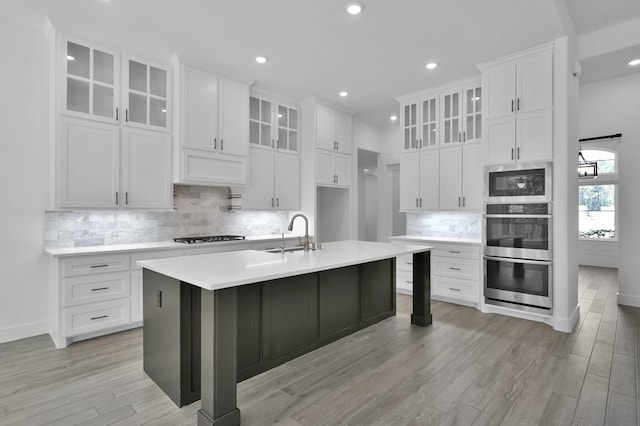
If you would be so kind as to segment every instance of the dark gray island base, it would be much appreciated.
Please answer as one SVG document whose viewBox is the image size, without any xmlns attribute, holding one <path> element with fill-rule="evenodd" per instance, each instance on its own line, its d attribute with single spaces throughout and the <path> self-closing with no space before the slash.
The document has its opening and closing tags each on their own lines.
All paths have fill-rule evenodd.
<svg viewBox="0 0 640 426">
<path fill-rule="evenodd" d="M 372 262 L 215 290 L 207 290 L 145 268 L 143 273 L 144 323 L 144 370 L 179 407 L 201 399 L 202 406 L 198 413 L 198 425 L 240 425 L 240 413 L 236 401 L 236 383 L 247 379 L 396 314 L 395 257 Z M 414 253 L 413 306 L 411 324 L 428 327 L 432 321 L 430 307 L 430 252 Z"/>
</svg>

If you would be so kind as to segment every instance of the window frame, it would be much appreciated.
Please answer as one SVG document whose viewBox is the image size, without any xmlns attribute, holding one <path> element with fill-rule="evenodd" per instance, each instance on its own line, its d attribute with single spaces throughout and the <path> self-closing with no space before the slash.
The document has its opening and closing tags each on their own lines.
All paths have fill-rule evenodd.
<svg viewBox="0 0 640 426">
<path fill-rule="evenodd" d="M 619 182 L 618 178 L 619 174 L 619 153 L 617 141 L 598 141 L 587 143 L 582 147 L 585 151 L 587 150 L 611 152 L 615 155 L 615 173 L 606 173 L 602 174 L 599 172 L 597 178 L 593 179 L 578 179 L 578 192 L 582 186 L 593 186 L 614 185 L 614 200 L 615 204 L 614 217 L 614 222 L 615 238 L 589 238 L 581 237 L 579 230 L 578 235 L 579 241 L 610 242 L 618 242 L 620 233 L 619 230 Z M 580 216 L 578 218 L 580 224 Z M 579 207 L 578 214 L 580 215 Z"/>
</svg>

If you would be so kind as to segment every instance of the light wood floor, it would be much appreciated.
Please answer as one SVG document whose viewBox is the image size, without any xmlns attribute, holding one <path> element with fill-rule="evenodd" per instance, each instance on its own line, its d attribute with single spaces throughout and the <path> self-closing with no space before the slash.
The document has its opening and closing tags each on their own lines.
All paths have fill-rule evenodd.
<svg viewBox="0 0 640 426">
<path fill-rule="evenodd" d="M 238 399 L 243 425 L 267 425 L 279 422 L 286 425 L 476 425 L 493 424 L 516 425 L 638 425 L 638 373 L 640 330 L 640 309 L 616 306 L 617 270 L 581 266 L 579 284 L 581 319 L 572 334 L 559 333 L 542 324 L 491 314 L 452 304 L 433 302 L 434 324 L 427 328 L 409 326 L 410 297 L 398 296 L 398 315 L 238 385 Z M 0 425 L 78 425 L 193 425 L 200 402 L 178 409 L 142 372 L 142 329 L 138 329 L 73 344 L 63 350 L 56 350 L 46 335 L 0 345 Z"/>
</svg>

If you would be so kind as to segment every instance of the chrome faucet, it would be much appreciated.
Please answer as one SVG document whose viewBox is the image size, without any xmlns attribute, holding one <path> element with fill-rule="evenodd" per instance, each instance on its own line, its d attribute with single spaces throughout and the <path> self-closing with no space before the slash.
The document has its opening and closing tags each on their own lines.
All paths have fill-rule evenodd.
<svg viewBox="0 0 640 426">
<path fill-rule="evenodd" d="M 304 219 L 305 223 L 305 240 L 303 244 L 304 250 L 309 252 L 310 248 L 310 244 L 308 230 L 308 220 L 304 214 L 298 213 L 293 216 L 288 226 L 288 230 L 292 232 L 293 228 L 294 220 L 298 217 L 300 217 Z"/>
</svg>

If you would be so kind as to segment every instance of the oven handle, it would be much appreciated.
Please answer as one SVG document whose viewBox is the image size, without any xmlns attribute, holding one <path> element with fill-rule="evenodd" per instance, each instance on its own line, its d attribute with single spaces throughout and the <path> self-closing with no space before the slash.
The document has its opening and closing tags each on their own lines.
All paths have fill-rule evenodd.
<svg viewBox="0 0 640 426">
<path fill-rule="evenodd" d="M 490 256 L 485 256 L 482 257 L 487 260 L 492 260 L 511 263 L 519 263 L 539 265 L 552 265 L 552 261 L 545 261 L 533 260 L 513 258 L 509 258 Z"/>
<path fill-rule="evenodd" d="M 484 217 L 489 218 L 503 218 L 526 219 L 551 219 L 553 215 L 547 214 L 536 215 L 532 214 L 484 214 Z"/>
</svg>

